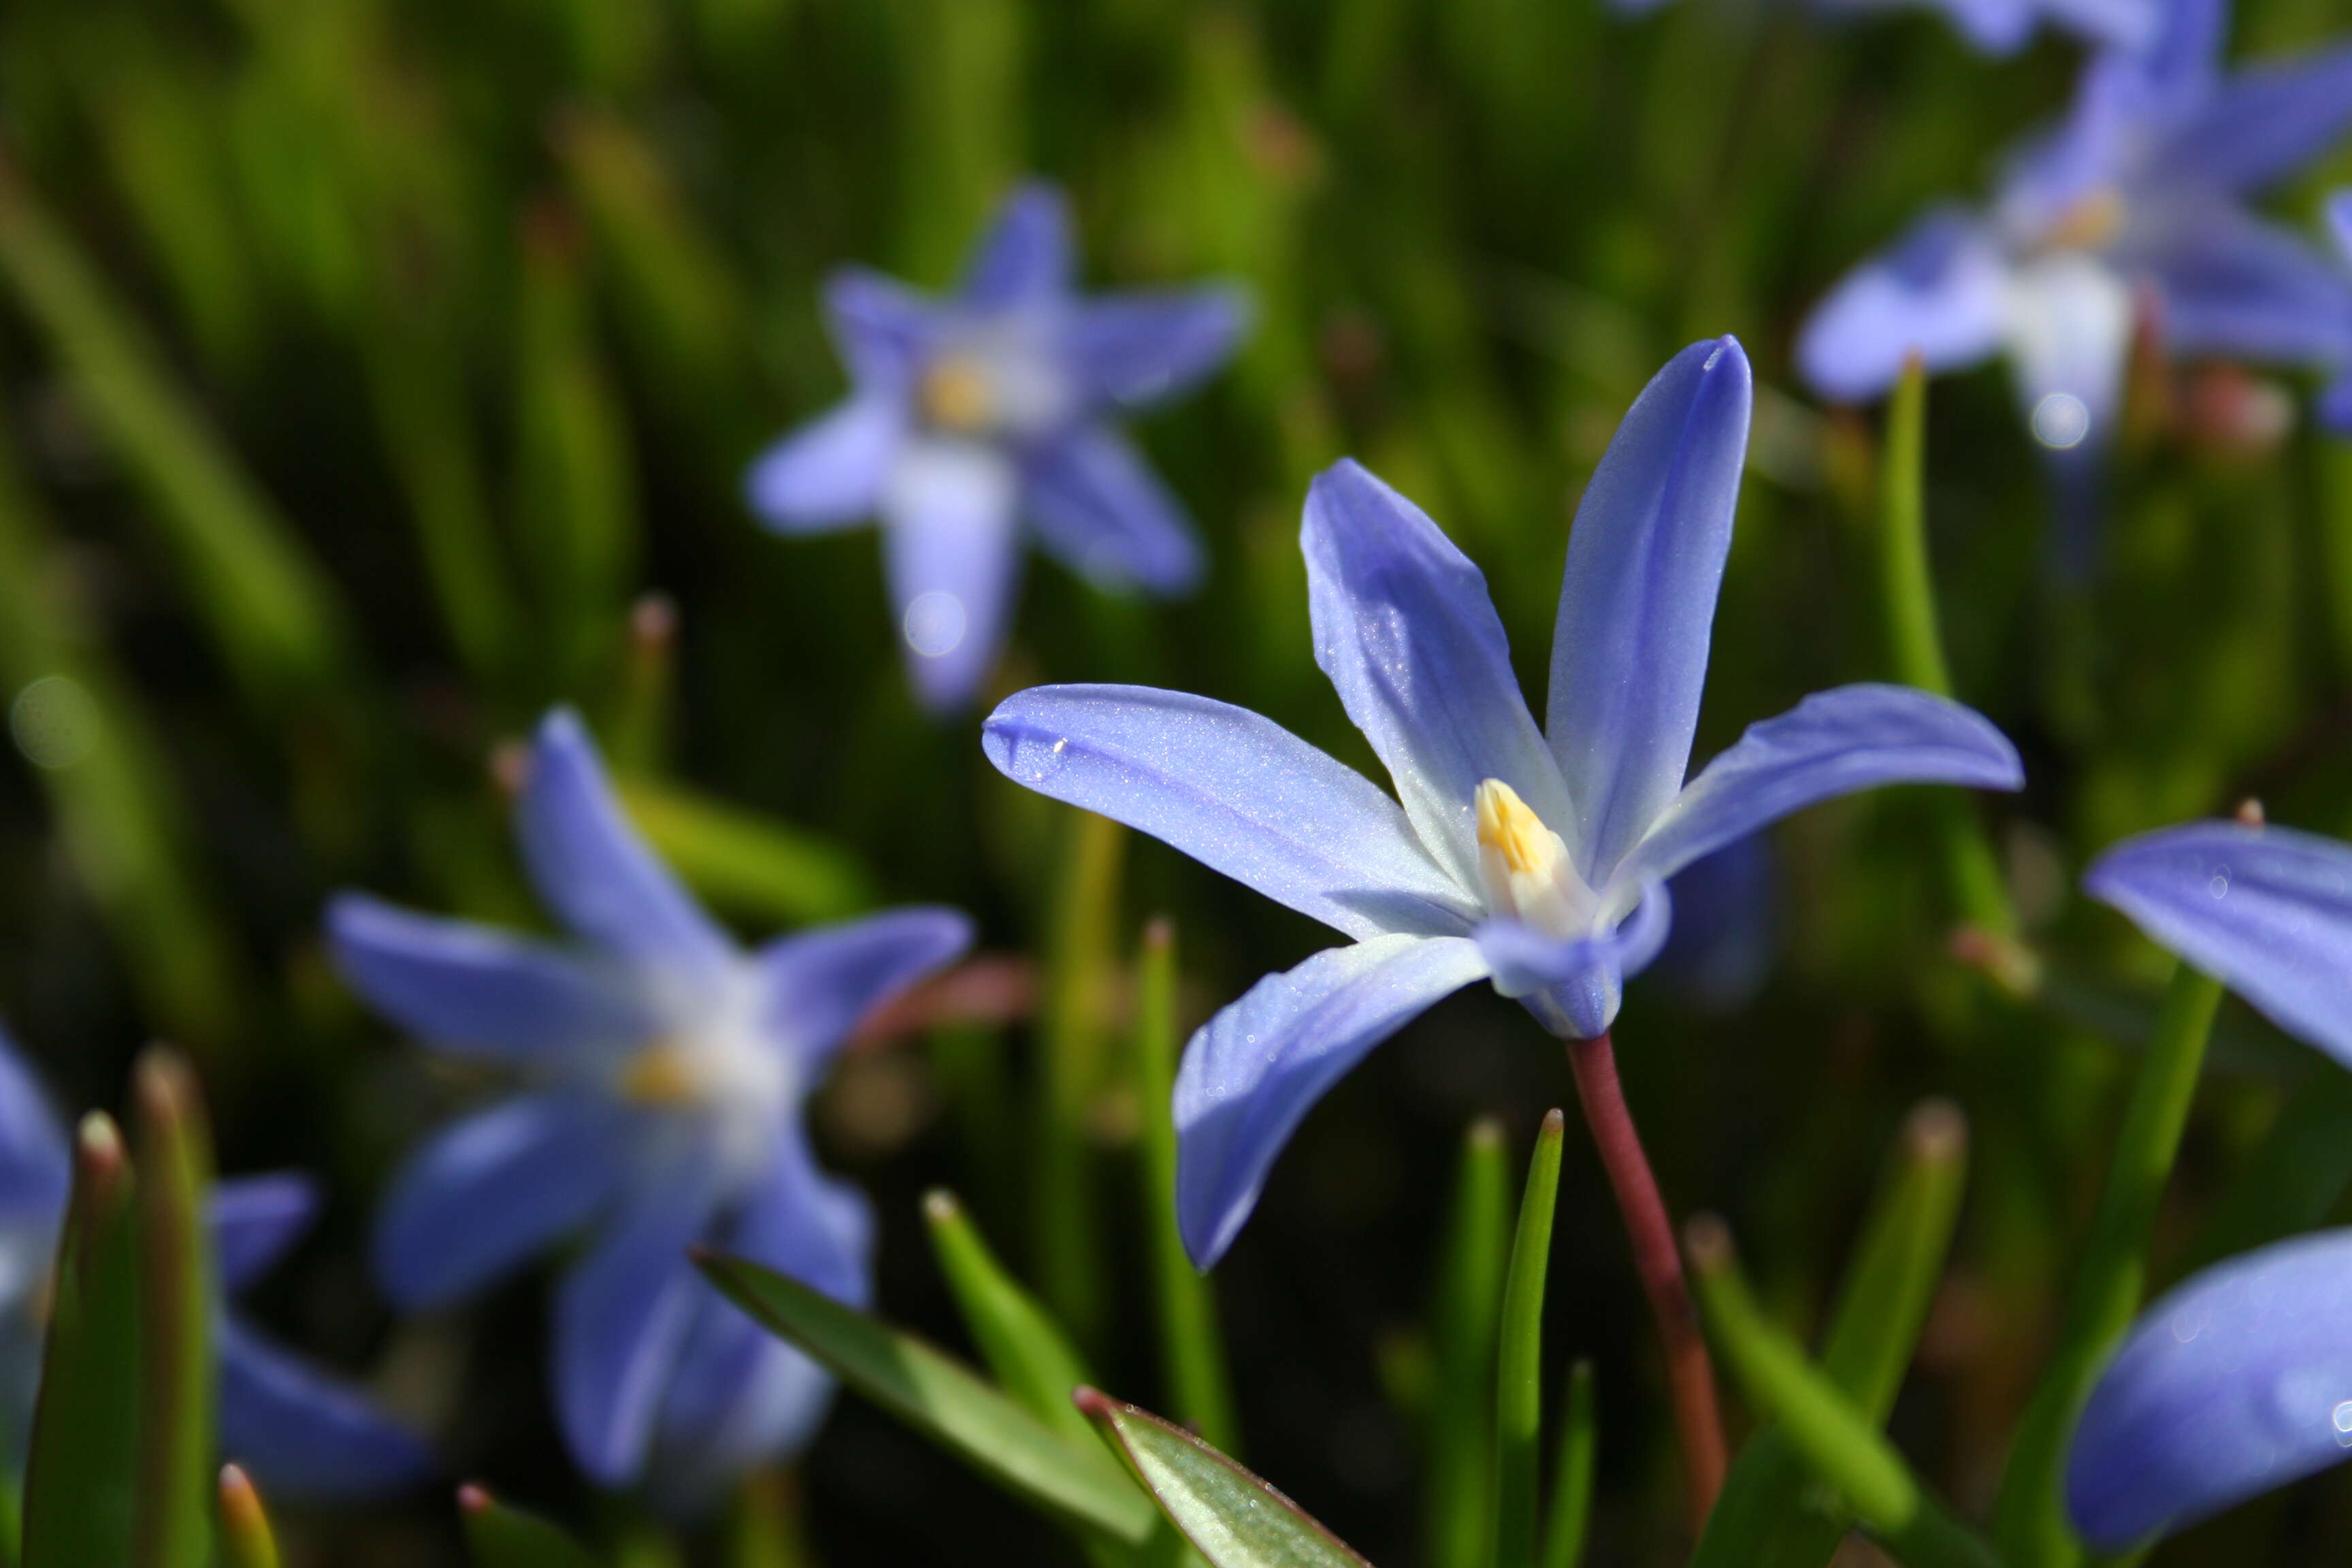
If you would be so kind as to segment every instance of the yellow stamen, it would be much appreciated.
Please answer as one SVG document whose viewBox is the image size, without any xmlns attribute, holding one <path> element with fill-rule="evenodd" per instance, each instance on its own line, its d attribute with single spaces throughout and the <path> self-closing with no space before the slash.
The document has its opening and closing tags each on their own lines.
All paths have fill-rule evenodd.
<svg viewBox="0 0 2352 1568">
<path fill-rule="evenodd" d="M 697 1084 L 682 1049 L 668 1042 L 657 1042 L 639 1053 L 629 1065 L 620 1082 L 621 1096 L 633 1103 L 659 1107 L 683 1105 L 697 1099 Z"/>
<path fill-rule="evenodd" d="M 2060 218 L 2050 233 L 2048 243 L 2051 248 L 2097 251 L 2114 242 L 2122 234 L 2127 212 L 2121 193 L 2109 188 L 2099 190 L 2075 203 Z"/>
<path fill-rule="evenodd" d="M 968 355 L 950 355 L 933 363 L 922 375 L 919 396 L 927 420 L 934 426 L 950 431 L 978 432 L 987 429 L 995 410 L 992 384 L 984 369 Z"/>
<path fill-rule="evenodd" d="M 1558 857 L 1555 836 L 1507 783 L 1490 777 L 1479 785 L 1474 797 L 1480 846 L 1499 851 L 1509 871 L 1522 875 L 1549 870 Z"/>
</svg>

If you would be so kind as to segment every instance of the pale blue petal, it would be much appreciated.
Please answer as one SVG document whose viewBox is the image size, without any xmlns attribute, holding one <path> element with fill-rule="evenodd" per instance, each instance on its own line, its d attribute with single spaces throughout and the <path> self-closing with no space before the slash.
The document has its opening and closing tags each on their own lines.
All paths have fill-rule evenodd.
<svg viewBox="0 0 2352 1568">
<path fill-rule="evenodd" d="M 2352 1067 L 2352 846 L 2285 827 L 2252 828 L 2231 822 L 2210 821 L 2162 829 L 2126 840 L 2101 856 L 2084 877 L 2085 890 L 2129 916 L 2148 936 L 2195 967 L 2220 979 L 2286 1030 Z"/>
<path fill-rule="evenodd" d="M 2019 268 L 2013 278 L 2009 342 L 2012 371 L 2031 429 L 2038 440 L 2063 460 L 2080 460 L 2104 449 L 2116 437 L 2134 321 L 2134 290 L 2130 280 L 2114 268 L 2087 253 L 2060 250 Z"/>
<path fill-rule="evenodd" d="M 799 1061 L 803 1082 L 814 1084 L 829 1060 L 870 1012 L 961 956 L 970 946 L 974 933 L 970 919 L 957 910 L 912 906 L 800 933 L 778 941 L 761 951 L 758 959 L 767 990 L 766 1016 L 772 1037 L 784 1043 Z"/>
<path fill-rule="evenodd" d="M 1181 595 L 1195 585 L 1202 569 L 1201 552 L 1183 510 L 1131 443 L 1117 431 L 1100 425 L 1082 427 L 1032 456 L 1024 468 L 1025 503 L 1042 546 L 1098 586 L 1113 589 L 1139 586 L 1160 595 Z"/>
<path fill-rule="evenodd" d="M 516 814 L 518 832 L 533 883 L 551 909 L 578 934 L 613 952 L 666 971 L 705 977 L 736 961 L 736 949 L 650 849 L 622 811 L 586 731 L 572 710 L 557 709 L 541 724 Z"/>
<path fill-rule="evenodd" d="M 1673 804 L 1626 862 L 1621 876 L 1661 879 L 1794 811 L 1830 798 L 1894 784 L 1937 783 L 2008 791 L 2022 787 L 2022 768 L 2014 746 L 1987 720 L 1962 705 L 1911 688 L 1859 683 L 1809 696 L 1788 712 L 1749 726 L 1739 740 L 1714 759 Z"/>
<path fill-rule="evenodd" d="M 1223 363 L 1233 353 L 1247 325 L 1248 312 L 1244 298 L 1237 288 L 1205 287 L 1129 292 L 1081 302 L 1071 323 L 1068 349 L 1082 381 L 1095 395 L 1129 406 L 1145 405 L 1181 392 Z"/>
<path fill-rule="evenodd" d="M 880 395 L 902 395 L 912 384 L 940 334 L 940 310 L 905 284 L 867 269 L 854 268 L 836 272 L 826 281 L 825 302 L 829 329 L 858 389 Z"/>
<path fill-rule="evenodd" d="M 1937 9 L 1942 10 L 1973 47 L 1989 55 L 2004 56 L 2017 51 L 2031 36 L 2039 16 L 2032 0 L 1933 0 Z M 1865 3 L 1841 7 L 1857 11 L 1876 8 Z"/>
<path fill-rule="evenodd" d="M 2352 129 L 2352 46 L 2340 46 L 2293 58 L 2272 60 L 2236 72 L 2221 82 L 2158 156 L 2158 165 L 2167 180 L 2249 192 L 2281 180 L 2332 151 Z"/>
<path fill-rule="evenodd" d="M 1384 935 L 1319 953 L 1289 972 L 1268 975 L 1196 1032 L 1187 1047 L 1175 1085 L 1173 1113 L 1179 1139 L 1178 1205 L 1181 1233 L 1194 1264 L 1208 1268 L 1226 1251 L 1252 1212 L 1276 1159 L 1309 1109 L 1374 1047 L 1443 997 L 1488 973 L 1477 943 L 1465 937 L 1426 938 Z"/>
<path fill-rule="evenodd" d="M 2326 221 L 2338 258 L 2348 265 L 2352 265 L 2352 187 L 2331 193 L 2325 205 Z"/>
<path fill-rule="evenodd" d="M 2179 120 L 2210 100 L 2221 79 L 2230 15 L 2230 0 L 2168 0 L 2163 9 L 2163 26 L 2152 47 L 2144 56 L 2116 56 L 2099 63 L 2116 72 L 2127 71 L 2138 81 L 2150 118 Z"/>
<path fill-rule="evenodd" d="M 2296 233 L 2218 202 L 2183 215 L 2171 244 L 2150 258 L 2161 299 L 2163 336 L 2168 347 L 2184 353 L 2244 357 L 2271 363 L 2327 366 L 2352 359 L 2352 273 Z"/>
<path fill-rule="evenodd" d="M 2144 1313 L 2100 1378 L 2076 1426 L 2067 1462 L 2066 1494 L 2074 1528 L 2102 1553 L 2116 1553 L 2352 1458 L 2352 1230 L 2333 1230 L 2279 1243 L 2209 1268 L 2169 1292 Z"/>
<path fill-rule="evenodd" d="M 877 508 L 883 481 L 907 429 L 906 412 L 897 396 L 869 392 L 848 401 L 782 438 L 754 461 L 746 477 L 746 499 L 751 510 L 774 530 L 793 535 L 835 530 L 870 517 Z"/>
<path fill-rule="evenodd" d="M 1069 293 L 1073 283 L 1075 264 L 1068 205 L 1057 187 L 1034 180 L 1018 188 L 999 208 L 975 250 L 959 289 L 958 303 L 975 310 L 992 310 L 1011 306 L 1044 302 Z"/>
<path fill-rule="evenodd" d="M 298 1359 L 230 1318 L 218 1326 L 219 1427 L 221 1457 L 248 1469 L 265 1493 L 274 1498 L 324 1500 L 383 1496 L 412 1489 L 432 1479 L 434 1465 L 424 1443 L 386 1418 L 357 1390 Z"/>
<path fill-rule="evenodd" d="M 1359 938 L 1391 931 L 1439 934 L 1465 933 L 1481 911 L 1475 897 L 1433 863 L 1396 804 L 1369 780 L 1257 714 L 1203 698 L 1145 688 L 1105 685 L 1036 687 L 1002 703 L 983 727 L 983 748 L 999 771 L 1027 788 L 1125 823 L 1302 913 Z"/>
<path fill-rule="evenodd" d="M 381 1205 L 374 1242 L 374 1270 L 388 1298 L 405 1310 L 440 1307 L 472 1294 L 574 1231 L 604 1206 L 618 1184 L 622 1164 L 615 1144 L 623 1117 L 618 1109 L 586 1094 L 553 1091 L 519 1096 L 459 1121 L 427 1142 L 397 1173 Z"/>
<path fill-rule="evenodd" d="M 0 1031 L 0 1215 L 15 1220 L 37 1216 L 52 1223 L 63 1215 L 70 1182 L 70 1156 L 65 1133 L 36 1074 L 5 1031 Z"/>
<path fill-rule="evenodd" d="M 286 1172 L 221 1181 L 212 1192 L 210 1225 L 221 1287 L 226 1291 L 237 1291 L 268 1269 L 307 1231 L 319 1212 L 321 1199 L 315 1181 L 301 1173 Z"/>
<path fill-rule="evenodd" d="M 2095 57 L 2081 71 L 2068 111 L 2056 124 L 2030 137 L 2005 159 L 1998 181 L 1993 229 L 2012 249 L 2029 254 L 2040 247 L 2089 200 L 2112 195 L 2136 166 L 2164 92 L 2150 73 L 2150 58 L 2110 50 Z"/>
<path fill-rule="evenodd" d="M 1612 1026 L 1622 1003 L 1623 981 L 1648 965 L 1663 949 L 1672 925 L 1672 901 L 1663 884 L 1653 880 L 1642 888 L 1636 908 L 1612 929 L 1580 938 L 1557 939 L 1513 919 L 1495 919 L 1480 925 L 1475 937 L 1499 994 L 1520 1001 L 1546 1029 L 1564 1038 L 1595 1039 Z"/>
<path fill-rule="evenodd" d="M 664 1392 L 678 1361 L 701 1293 L 709 1289 L 688 1259 L 688 1249 L 704 1240 L 720 1194 L 716 1152 L 700 1149 L 685 1152 L 668 1168 L 643 1174 L 588 1256 L 566 1275 L 557 1296 L 553 1350 L 553 1380 L 559 1423 L 574 1459 L 592 1479 L 604 1486 L 625 1485 L 639 1477 L 647 1458 Z"/>
<path fill-rule="evenodd" d="M 1677 793 L 1686 770 L 1706 675 L 1712 620 L 1730 541 L 1747 446 L 1752 395 L 1749 364 L 1738 342 L 1728 337 L 1691 345 L 1668 363 L 1632 405 L 1584 491 L 1570 537 L 1553 644 L 1547 731 L 1575 805 L 1577 831 L 1564 834 L 1588 882 L 1598 889 Z"/>
<path fill-rule="evenodd" d="M 1892 389 L 1907 358 L 1916 353 L 1931 372 L 1964 368 L 1991 356 L 2000 348 L 2009 267 L 1992 236 L 1980 222 L 1961 209 L 1947 207 L 1928 214 L 1885 252 L 1866 261 L 1841 280 L 1808 317 L 1799 335 L 1795 353 L 1801 374 L 1819 395 L 1836 402 L 1866 402 Z"/>
<path fill-rule="evenodd" d="M 2339 436 L 2352 437 L 2352 374 L 2338 379 L 2326 387 L 2320 396 L 2317 412 L 2319 420 L 2324 427 Z"/>
<path fill-rule="evenodd" d="M 2087 40 L 2126 51 L 2137 51 L 2152 46 L 2160 36 L 2168 0 L 2042 0 L 2042 8 L 2055 24 Z"/>
<path fill-rule="evenodd" d="M 326 921 L 330 950 L 341 974 L 373 1007 L 429 1044 L 453 1052 L 509 1062 L 542 1062 L 613 1052 L 654 1034 L 655 1021 L 625 977 L 539 942 L 479 925 L 415 914 L 362 894 L 345 893 L 331 901 Z"/>
<path fill-rule="evenodd" d="M 1307 561 L 1316 656 L 1349 712 L 1390 772 L 1404 810 L 1430 855 L 1466 889 L 1480 886 L 1474 797 L 1481 782 L 1493 777 L 1509 784 L 1553 830 L 1566 832 L 1570 800 L 1521 694 L 1504 632 L 1480 573 L 1419 508 L 1350 459 L 1320 474 L 1310 489 L 1300 539 Z"/>
<path fill-rule="evenodd" d="M 971 701 L 993 668 L 1008 626 L 1022 558 L 1017 531 L 1018 475 L 1013 459 L 992 447 L 973 442 L 925 439 L 902 448 L 884 491 L 886 567 L 909 679 L 924 705 L 935 711 L 952 711 Z"/>
</svg>

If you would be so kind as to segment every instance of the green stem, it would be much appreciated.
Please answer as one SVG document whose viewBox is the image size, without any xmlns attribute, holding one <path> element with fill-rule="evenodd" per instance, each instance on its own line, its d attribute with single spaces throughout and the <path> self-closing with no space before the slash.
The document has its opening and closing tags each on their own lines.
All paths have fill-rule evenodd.
<svg viewBox="0 0 2352 1568">
<path fill-rule="evenodd" d="M 1557 1109 L 1546 1116 L 1532 1155 L 1504 1290 L 1496 1352 L 1495 1524 L 1494 1568 L 1536 1568 L 1541 1408 L 1541 1327 L 1565 1121 Z"/>
</svg>

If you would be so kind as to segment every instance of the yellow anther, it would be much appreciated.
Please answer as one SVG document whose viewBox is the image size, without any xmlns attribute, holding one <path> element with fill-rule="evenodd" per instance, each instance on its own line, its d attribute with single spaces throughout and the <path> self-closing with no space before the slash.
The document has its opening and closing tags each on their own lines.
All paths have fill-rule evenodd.
<svg viewBox="0 0 2352 1568">
<path fill-rule="evenodd" d="M 1556 837 L 1507 783 L 1489 777 L 1479 785 L 1474 796 L 1479 845 L 1500 852 L 1508 871 L 1521 876 L 1549 871 L 1559 855 Z"/>
<path fill-rule="evenodd" d="M 2126 216 L 2126 206 L 2119 191 L 2106 187 L 2077 201 L 2062 215 L 2048 237 L 2050 248 L 2095 251 L 2107 247 L 2122 235 Z"/>
<path fill-rule="evenodd" d="M 659 1041 L 640 1052 L 631 1062 L 622 1077 L 620 1088 L 623 1098 L 634 1103 L 654 1106 L 675 1106 L 689 1103 L 697 1098 L 698 1083 L 683 1051 L 673 1044 Z"/>
<path fill-rule="evenodd" d="M 972 433 L 983 431 L 992 424 L 995 410 L 993 390 L 987 371 L 971 356 L 959 354 L 944 357 L 928 368 L 920 380 L 919 397 L 925 418 L 939 429 Z"/>
</svg>

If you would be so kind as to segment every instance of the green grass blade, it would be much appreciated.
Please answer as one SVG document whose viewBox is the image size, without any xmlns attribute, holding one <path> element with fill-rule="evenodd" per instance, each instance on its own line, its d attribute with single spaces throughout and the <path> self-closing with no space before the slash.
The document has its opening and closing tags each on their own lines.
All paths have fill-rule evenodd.
<svg viewBox="0 0 2352 1568">
<path fill-rule="evenodd" d="M 1544 1535 L 1543 1568 L 1579 1568 L 1589 1532 L 1598 1449 L 1597 1400 L 1591 1362 L 1580 1358 L 1571 1366 L 1563 1403 L 1562 1429 L 1556 1457 L 1552 1495 Z"/>
<path fill-rule="evenodd" d="M 2004 1560 L 2014 1568 L 2068 1568 L 2083 1560 L 2083 1548 L 2064 1516 L 2063 1474 L 2066 1443 L 2106 1354 L 2131 1322 L 2143 1300 L 2148 1238 L 2185 1131 L 2222 990 L 2221 984 L 2181 963 L 2176 968 L 2130 1097 L 2107 1180 L 2080 1254 L 2073 1297 L 2046 1370 L 2014 1438 L 1996 1507 L 1996 1531 Z"/>
<path fill-rule="evenodd" d="M 872 908 L 877 899 L 869 878 L 855 856 L 836 844 L 744 808 L 725 805 L 679 786 L 638 776 L 616 781 L 625 808 L 659 855 L 712 904 L 741 914 L 794 924 L 843 918 Z"/>
<path fill-rule="evenodd" d="M 474 1568 L 600 1568 L 597 1559 L 557 1527 L 533 1514 L 500 1503 L 481 1487 L 469 1485 L 458 1489 L 458 1502 L 465 1538 Z"/>
<path fill-rule="evenodd" d="M 240 1468 L 231 1463 L 221 1469 L 218 1485 L 218 1507 L 221 1528 L 223 1568 L 279 1568 L 280 1557 L 267 1510 L 257 1489 Z"/>
<path fill-rule="evenodd" d="M 1171 1110 L 1175 1070 L 1182 1043 L 1178 1021 L 1178 965 L 1173 925 L 1162 918 L 1147 926 L 1137 973 L 1136 1090 L 1141 1121 L 1144 1219 L 1150 1235 L 1160 1348 L 1174 1415 L 1227 1455 L 1239 1455 L 1239 1434 L 1214 1293 L 1209 1279 L 1193 1268 L 1184 1247 L 1176 1213 L 1177 1141 Z"/>
<path fill-rule="evenodd" d="M 1436 1377 L 1428 1438 L 1429 1556 L 1435 1568 L 1482 1568 L 1491 1543 L 1493 1454 L 1491 1438 L 1497 1321 L 1508 1235 L 1507 1175 L 1502 1131 L 1496 1121 L 1481 1118 L 1465 1135 L 1433 1307 Z"/>
<path fill-rule="evenodd" d="M 1119 1404 L 1089 1388 L 1080 1397 L 1083 1409 L 1106 1428 L 1166 1514 L 1213 1568 L 1370 1568 L 1364 1560 L 1274 1488 L 1184 1430 L 1133 1405 Z"/>
<path fill-rule="evenodd" d="M 1565 1123 L 1563 1113 L 1556 1109 L 1546 1116 L 1532 1153 L 1503 1293 L 1496 1352 L 1495 1551 L 1492 1560 L 1496 1568 L 1536 1568 L 1542 1399 L 1541 1329 Z"/>
<path fill-rule="evenodd" d="M 140 1329 L 137 1246 L 131 1171 L 120 1131 L 104 1114 L 93 1112 L 76 1130 L 73 1193 L 63 1228 L 26 1479 L 23 1546 L 24 1568 L 128 1568 L 131 1550 L 137 1450 Z"/>
<path fill-rule="evenodd" d="M 1091 1437 L 1091 1426 L 1072 1403 L 1073 1392 L 1090 1379 L 1077 1350 L 1040 1305 L 1004 1269 L 951 1193 L 934 1191 L 925 1196 L 923 1207 L 934 1250 L 974 1342 L 1005 1393 L 1032 1414 L 1080 1444 Z"/>
<path fill-rule="evenodd" d="M 139 1233 L 142 1371 L 139 1403 L 138 1497 L 132 1554 L 133 1568 L 207 1568 L 212 1553 L 215 1428 L 212 1322 L 215 1306 L 209 1226 L 212 1155 L 203 1103 L 193 1070 L 179 1054 L 159 1047 L 144 1053 L 132 1071 L 138 1152 L 137 1225 Z"/>
<path fill-rule="evenodd" d="M 830 1369 L 842 1381 L 1012 1493 L 1058 1518 L 1094 1529 L 1126 1545 L 1139 1545 L 1152 1533 L 1156 1521 L 1150 1500 L 1100 1447 L 1073 1444 L 946 1354 L 779 1274 L 737 1258 L 713 1255 L 700 1259 L 705 1272 L 718 1287 L 749 1314 Z"/>
<path fill-rule="evenodd" d="M 1096 1195 L 1093 1110 L 1108 1083 L 1107 1014 L 1110 996 L 1126 829 L 1108 817 L 1078 812 L 1068 814 L 1065 872 L 1056 890 L 1043 999 L 1041 1095 L 1032 1180 L 1034 1261 L 1042 1297 L 1082 1345 L 1095 1343 L 1102 1327 L 1104 1258 Z"/>
</svg>

